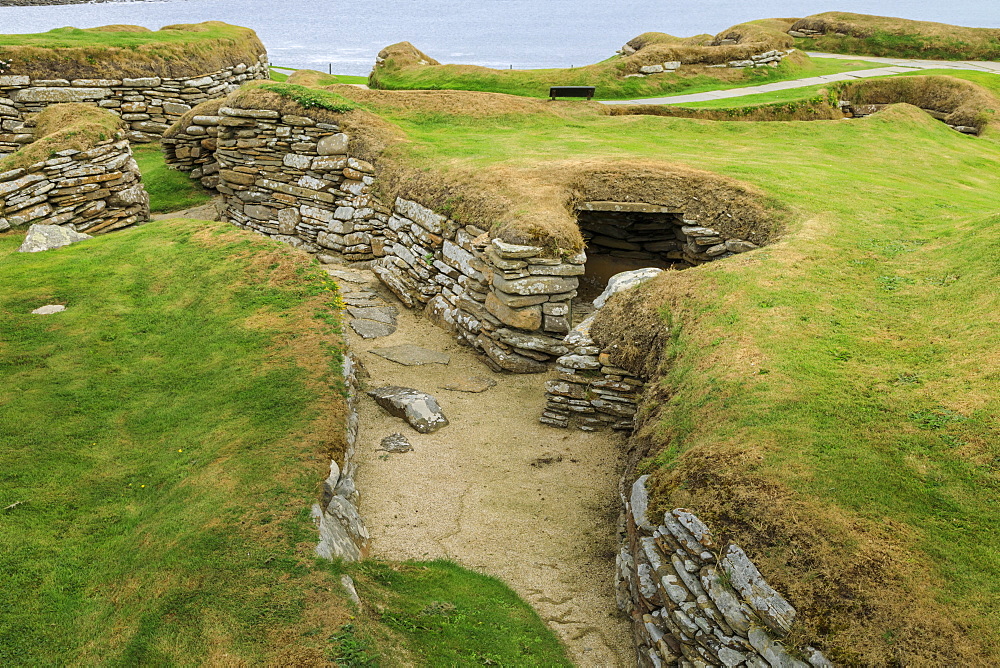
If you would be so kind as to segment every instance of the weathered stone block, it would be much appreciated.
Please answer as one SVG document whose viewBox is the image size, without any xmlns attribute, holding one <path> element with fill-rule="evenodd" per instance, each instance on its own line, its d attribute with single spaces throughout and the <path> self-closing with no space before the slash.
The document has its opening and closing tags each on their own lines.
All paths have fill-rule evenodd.
<svg viewBox="0 0 1000 668">
<path fill-rule="evenodd" d="M 509 294 L 524 295 L 547 295 L 563 293 L 573 291 L 578 287 L 579 281 L 576 277 L 533 276 L 512 280 L 508 280 L 494 274 L 492 283 L 495 288 Z"/>
<path fill-rule="evenodd" d="M 283 158 L 283 164 L 286 166 L 298 169 L 307 170 L 311 167 L 313 160 L 312 156 L 290 153 L 286 153 Z"/>
<path fill-rule="evenodd" d="M 12 97 L 16 102 L 27 103 L 41 102 L 48 103 L 81 102 L 95 101 L 111 96 L 111 90 L 106 88 L 67 88 L 26 88 L 15 92 Z"/>
<path fill-rule="evenodd" d="M 543 251 L 542 247 L 510 244 L 498 239 L 492 239 L 491 243 L 498 256 L 504 259 L 519 259 L 532 257 L 542 255 Z"/>
<path fill-rule="evenodd" d="M 440 235 L 442 232 L 442 226 L 446 218 L 419 204 L 402 198 L 397 198 L 395 204 L 396 211 L 402 216 L 419 225 L 430 233 Z"/>
<path fill-rule="evenodd" d="M 146 78 L 127 78 L 123 79 L 122 84 L 123 87 L 143 88 L 154 88 L 160 86 L 162 80 L 158 77 L 150 77 Z"/>
<path fill-rule="evenodd" d="M 317 153 L 321 156 L 340 155 L 344 155 L 348 152 L 349 140 L 348 135 L 342 133 L 338 133 L 320 139 L 317 145 Z"/>
<path fill-rule="evenodd" d="M 530 306 L 518 309 L 512 308 L 504 304 L 492 292 L 487 295 L 485 305 L 487 310 L 500 321 L 508 326 L 531 331 L 539 329 L 542 325 L 542 314 L 540 306 Z"/>
</svg>

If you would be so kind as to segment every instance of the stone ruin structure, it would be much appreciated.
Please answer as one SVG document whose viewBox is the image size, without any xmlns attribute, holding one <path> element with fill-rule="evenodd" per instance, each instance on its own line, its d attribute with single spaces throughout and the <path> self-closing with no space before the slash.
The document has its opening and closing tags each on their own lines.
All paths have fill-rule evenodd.
<svg viewBox="0 0 1000 668">
<path fill-rule="evenodd" d="M 0 232 L 32 224 L 67 226 L 90 235 L 112 231 L 149 219 L 149 197 L 142 183 L 138 166 L 133 158 L 130 144 L 122 130 L 118 135 L 95 143 L 92 147 L 84 149 L 67 148 L 56 152 L 52 158 L 0 172 Z"/>
<path fill-rule="evenodd" d="M 224 97 L 249 80 L 269 79 L 268 57 L 261 46 L 261 51 L 251 62 L 234 62 L 218 70 L 171 77 L 154 75 L 134 77 L 123 76 L 111 65 L 97 78 L 62 78 L 57 70 L 41 77 L 17 73 L 16 63 L 12 73 L 0 75 L 0 157 L 34 141 L 31 127 L 24 122 L 54 103 L 83 103 L 105 108 L 119 116 L 128 124 L 128 139 L 133 142 L 155 141 L 175 122 L 193 107 L 208 100 Z"/>
<path fill-rule="evenodd" d="M 378 177 L 375 165 L 350 155 L 350 139 L 337 123 L 311 118 L 307 109 L 294 114 L 267 108 L 244 108 L 231 97 L 224 105 L 193 110 L 167 139 L 169 163 L 216 189 L 223 197 L 222 218 L 331 261 L 334 253 L 348 260 L 369 262 L 380 279 L 407 307 L 420 308 L 435 322 L 483 353 L 485 361 L 496 370 L 524 373 L 547 370 L 554 359 L 559 378 L 547 383 L 548 407 L 542 421 L 560 427 L 631 429 L 644 380 L 611 364 L 610 356 L 589 337 L 590 318 L 573 328 L 573 301 L 588 270 L 588 254 L 661 267 L 692 266 L 756 249 L 755 242 L 730 236 L 668 207 L 640 203 L 584 202 L 577 207 L 589 251 L 555 257 L 540 247 L 507 243 L 474 225 L 463 224 L 409 199 L 381 200 L 374 186 Z M 795 608 L 769 586 L 739 546 L 717 546 L 707 528 L 688 510 L 667 513 L 662 523 L 649 519 L 646 477 L 639 478 L 623 498 L 622 548 L 616 562 L 618 605 L 632 618 L 640 667 L 775 666 L 831 666 L 818 650 L 808 649 L 802 661 L 779 642 L 795 620 Z M 350 451 L 342 467 L 335 462 L 314 516 L 320 531 L 320 555 L 357 559 L 365 553 L 368 533 L 357 513 Z M 353 412 L 348 429 L 352 451 L 358 419 Z"/>
</svg>

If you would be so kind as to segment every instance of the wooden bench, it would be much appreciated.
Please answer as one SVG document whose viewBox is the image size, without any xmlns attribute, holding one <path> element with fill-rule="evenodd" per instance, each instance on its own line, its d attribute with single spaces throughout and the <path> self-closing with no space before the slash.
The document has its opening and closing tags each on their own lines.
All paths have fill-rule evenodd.
<svg viewBox="0 0 1000 668">
<path fill-rule="evenodd" d="M 554 86 L 550 88 L 550 99 L 554 100 L 558 97 L 584 97 L 588 100 L 592 99 L 597 88 L 593 86 Z"/>
</svg>

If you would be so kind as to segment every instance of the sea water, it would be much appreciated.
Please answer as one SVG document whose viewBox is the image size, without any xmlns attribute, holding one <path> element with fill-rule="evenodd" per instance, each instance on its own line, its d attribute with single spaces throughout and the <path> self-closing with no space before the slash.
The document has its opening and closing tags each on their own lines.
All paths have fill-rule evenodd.
<svg viewBox="0 0 1000 668">
<path fill-rule="evenodd" d="M 717 32 L 742 21 L 776 16 L 799 17 L 833 9 L 981 27 L 1000 28 L 1000 0 L 833 0 L 321 0 L 169 0 L 165 2 L 132 2 L 53 6 L 0 8 L 0 33 L 31 33 L 65 26 L 88 27 L 112 24 L 137 24 L 155 29 L 164 25 L 217 20 L 253 28 L 264 41 L 273 64 L 299 68 L 311 68 L 343 74 L 368 75 L 379 49 L 406 40 L 440 62 L 475 64 L 498 68 L 534 68 L 579 66 L 605 60 L 631 38 L 651 30 L 682 36 Z"/>
</svg>

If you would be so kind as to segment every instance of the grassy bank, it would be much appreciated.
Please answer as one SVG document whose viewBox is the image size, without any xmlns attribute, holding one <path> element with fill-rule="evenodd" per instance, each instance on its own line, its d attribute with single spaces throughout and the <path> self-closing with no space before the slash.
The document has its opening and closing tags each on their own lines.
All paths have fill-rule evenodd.
<svg viewBox="0 0 1000 668">
<path fill-rule="evenodd" d="M 367 85 L 369 77 L 363 76 L 336 74 L 329 74 L 315 70 L 271 66 L 271 79 L 280 82 L 287 81 L 294 76 L 296 80 L 292 82 L 304 85 L 325 86 L 336 84 L 358 84 Z M 301 79 L 306 78 L 307 83 Z"/>
<path fill-rule="evenodd" d="M 58 151 L 67 150 L 86 151 L 105 141 L 124 136 L 125 125 L 120 117 L 107 110 L 81 104 L 69 103 L 49 106 L 35 117 L 35 141 L 0 160 L 0 172 L 26 167 L 51 159 Z"/>
<path fill-rule="evenodd" d="M 530 190 L 550 187 L 546 178 L 590 163 L 621 169 L 667 160 L 746 181 L 794 214 L 783 240 L 765 250 L 662 278 L 622 319 L 626 339 L 643 328 L 641 313 L 672 333 L 647 411 L 651 411 L 643 437 L 653 450 L 644 470 L 654 473 L 658 507 L 689 505 L 750 550 L 768 576 L 801 610 L 800 636 L 818 644 L 837 662 L 871 665 L 924 663 L 974 665 L 1000 657 L 1000 540 L 993 511 L 1000 498 L 996 379 L 1000 371 L 991 316 L 997 304 L 995 256 L 999 145 L 992 131 L 979 138 L 967 137 L 905 104 L 863 120 L 774 123 L 717 122 L 644 116 L 610 117 L 579 104 L 514 113 L 497 97 L 494 115 L 461 110 L 455 96 L 392 100 L 358 92 L 356 99 L 405 132 L 406 141 L 392 145 L 386 155 L 415 169 Z M 479 108 L 491 98 L 474 98 Z"/>
<path fill-rule="evenodd" d="M 0 661 L 5 665 L 329 665 L 398 665 L 410 657 L 480 657 L 506 665 L 565 665 L 560 645 L 529 607 L 496 581 L 448 564 L 363 566 L 352 571 L 367 602 L 359 609 L 348 603 L 339 580 L 344 566 L 315 559 L 316 532 L 309 515 L 332 456 L 342 458 L 345 404 L 339 379 L 339 304 L 335 286 L 306 255 L 220 223 L 180 220 L 158 222 L 47 253 L 15 254 L 23 234 L 0 234 L 0 330 L 0 364 L 5 382 L 0 390 L 0 561 Z M 67 305 L 66 312 L 50 316 L 30 315 L 32 308 L 52 303 Z"/>
<path fill-rule="evenodd" d="M 391 56 L 373 71 L 369 82 L 372 87 L 389 90 L 462 90 L 503 93 L 538 98 L 548 98 L 549 87 L 557 85 L 581 85 L 596 86 L 596 99 L 608 100 L 640 98 L 728 89 L 876 67 L 874 63 L 833 59 L 814 59 L 799 53 L 785 59 L 777 68 L 719 69 L 694 65 L 682 66 L 679 71 L 638 78 L 624 78 L 627 59 L 617 56 L 597 64 L 574 68 L 526 70 L 498 70 L 468 65 L 421 64 L 401 58 L 395 61 Z"/>
<path fill-rule="evenodd" d="M 796 39 L 796 46 L 805 50 L 837 53 L 919 59 L 1000 61 L 1000 33 L 994 29 L 957 26 L 947 24 L 841 12 L 827 12 L 800 19 L 792 25 L 792 30 L 806 29 L 818 31 L 824 34 L 814 37 Z"/>
<path fill-rule="evenodd" d="M 46 33 L 0 35 L 0 59 L 12 62 L 5 75 L 29 75 L 35 78 L 89 78 L 166 76 L 170 77 L 199 76 L 241 63 L 253 65 L 265 50 L 253 30 L 216 21 L 202 23 L 170 25 L 155 32 L 141 26 L 118 25 L 84 29 L 69 27 L 55 29 Z"/>
</svg>

